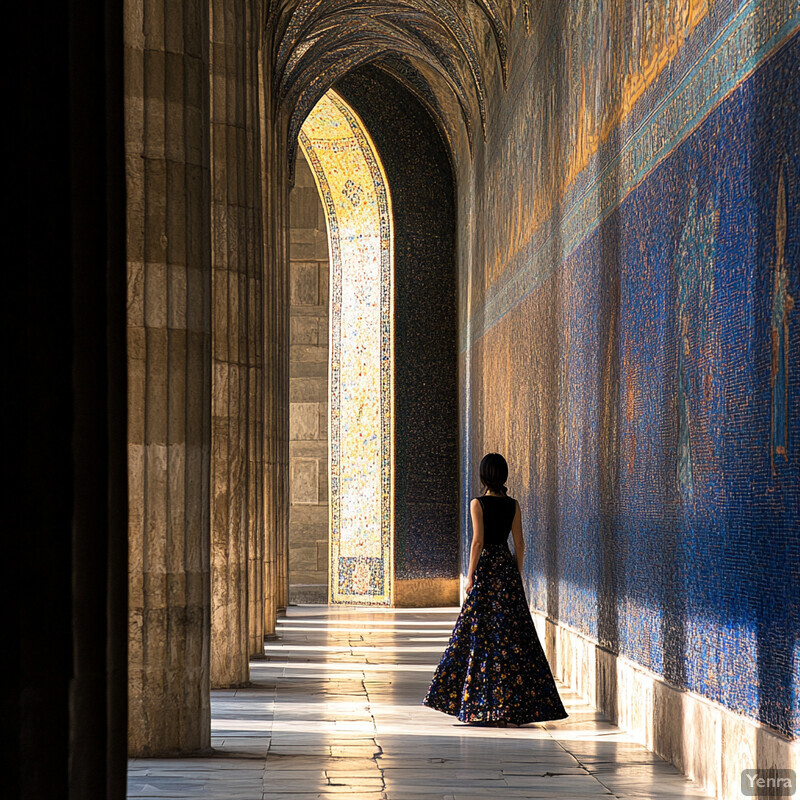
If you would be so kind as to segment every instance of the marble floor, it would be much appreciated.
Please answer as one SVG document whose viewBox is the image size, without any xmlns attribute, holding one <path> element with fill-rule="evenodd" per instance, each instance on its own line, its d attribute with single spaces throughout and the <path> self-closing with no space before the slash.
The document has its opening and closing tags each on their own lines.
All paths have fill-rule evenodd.
<svg viewBox="0 0 800 800">
<path fill-rule="evenodd" d="M 708 797 L 670 765 L 635 742 L 563 685 L 559 687 L 570 717 L 560 721 L 503 729 L 473 727 L 420 704 L 452 629 L 458 609 L 379 609 L 309 605 L 292 607 L 279 619 L 278 638 L 265 645 L 265 659 L 251 662 L 251 688 L 212 692 L 212 741 L 214 756 L 177 760 L 130 760 L 128 779 L 128 798 L 195 798 L 227 800 L 305 799 L 341 797 L 397 800 L 527 798 L 582 800 L 586 798 L 671 798 Z"/>
</svg>

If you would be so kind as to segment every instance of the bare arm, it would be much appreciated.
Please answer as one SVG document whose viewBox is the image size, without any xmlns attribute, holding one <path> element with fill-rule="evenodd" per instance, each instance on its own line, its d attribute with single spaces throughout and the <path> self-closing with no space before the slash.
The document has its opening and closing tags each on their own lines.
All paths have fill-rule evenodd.
<svg viewBox="0 0 800 800">
<path fill-rule="evenodd" d="M 521 518 L 521 509 L 517 500 L 515 515 L 512 522 L 512 534 L 513 538 L 515 555 L 519 571 L 523 573 L 524 555 L 525 546 L 522 533 Z"/>
<path fill-rule="evenodd" d="M 466 588 L 467 592 L 471 591 L 473 584 L 474 574 L 484 543 L 484 537 L 482 508 L 478 499 L 474 498 L 471 502 L 470 507 L 473 534 L 470 552 L 470 559 L 468 571 Z"/>
</svg>

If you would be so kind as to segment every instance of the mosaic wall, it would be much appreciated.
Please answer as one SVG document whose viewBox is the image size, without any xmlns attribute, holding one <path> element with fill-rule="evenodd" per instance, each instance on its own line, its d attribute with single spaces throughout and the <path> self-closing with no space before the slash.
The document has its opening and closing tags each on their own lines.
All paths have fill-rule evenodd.
<svg viewBox="0 0 800 800">
<path fill-rule="evenodd" d="M 669 680 L 793 736 L 800 734 L 800 446 L 800 331 L 796 308 L 800 287 L 800 16 L 796 2 L 653 2 L 642 0 L 606 4 L 572 0 L 540 6 L 530 37 L 515 27 L 508 94 L 490 110 L 488 142 L 480 147 L 472 173 L 459 178 L 460 381 L 462 398 L 462 569 L 468 552 L 467 500 L 478 491 L 477 464 L 486 450 L 502 451 L 511 463 L 510 492 L 521 501 L 526 541 L 526 588 L 532 605 Z"/>
<path fill-rule="evenodd" d="M 438 130 L 419 101 L 382 70 L 370 66 L 357 69 L 335 85 L 363 120 L 377 148 L 391 188 L 394 223 L 395 288 L 395 579 L 408 582 L 423 604 L 437 581 L 457 589 L 459 533 L 458 506 L 458 417 L 454 187 L 448 155 Z M 456 595 L 438 602 L 457 603 Z M 431 600 L 448 595 L 431 594 Z"/>
<path fill-rule="evenodd" d="M 329 603 L 391 604 L 392 598 L 392 271 L 392 241 L 390 196 L 382 167 L 364 127 L 347 104 L 333 92 L 328 92 L 307 116 L 300 133 L 300 145 L 312 169 L 326 214 L 330 260 L 329 466 L 330 486 Z"/>
</svg>

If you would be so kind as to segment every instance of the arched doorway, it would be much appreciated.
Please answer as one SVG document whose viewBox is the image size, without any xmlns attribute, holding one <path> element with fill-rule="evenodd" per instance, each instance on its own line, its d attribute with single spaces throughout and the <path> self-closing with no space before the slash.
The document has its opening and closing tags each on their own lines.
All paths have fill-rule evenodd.
<svg viewBox="0 0 800 800">
<path fill-rule="evenodd" d="M 321 98 L 305 121 L 298 140 L 312 172 L 323 206 L 327 227 L 330 268 L 330 323 L 328 399 L 329 550 L 328 597 L 330 603 L 392 604 L 392 502 L 393 290 L 392 216 L 389 188 L 378 154 L 357 114 L 332 89 Z"/>
<path fill-rule="evenodd" d="M 382 71 L 363 66 L 339 82 L 306 119 L 300 140 L 290 205 L 290 273 L 292 285 L 290 383 L 291 432 L 290 455 L 289 603 L 340 603 L 401 606 L 451 605 L 458 602 L 458 436 L 454 186 L 446 146 L 426 108 L 415 97 Z M 347 323 L 337 325 L 335 315 L 347 310 L 347 277 L 335 264 L 352 266 L 358 258 L 366 258 L 367 272 L 356 270 L 350 276 L 371 274 L 371 292 L 351 291 L 375 313 L 370 324 L 356 311 L 357 328 L 372 331 L 372 344 L 363 344 L 373 356 L 373 377 L 361 385 L 366 401 L 357 412 L 344 409 L 348 395 L 338 383 L 348 342 L 338 340 Z M 357 449 L 363 462 L 345 466 L 345 434 L 361 429 Z M 382 420 L 380 430 L 364 436 L 360 425 L 345 431 L 345 422 Z M 352 517 L 340 490 L 353 487 Z M 354 339 L 349 364 L 363 364 Z M 368 452 L 379 468 L 363 469 Z"/>
</svg>

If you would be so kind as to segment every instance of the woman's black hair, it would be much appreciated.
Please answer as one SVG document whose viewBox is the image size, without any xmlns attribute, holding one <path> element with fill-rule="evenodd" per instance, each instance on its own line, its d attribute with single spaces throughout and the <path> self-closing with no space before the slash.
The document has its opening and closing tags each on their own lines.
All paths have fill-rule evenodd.
<svg viewBox="0 0 800 800">
<path fill-rule="evenodd" d="M 508 466 L 506 461 L 503 456 L 497 453 L 487 453 L 480 462 L 479 472 L 481 481 L 488 490 L 499 493 L 507 494 L 507 488 L 504 484 L 508 476 Z"/>
</svg>

